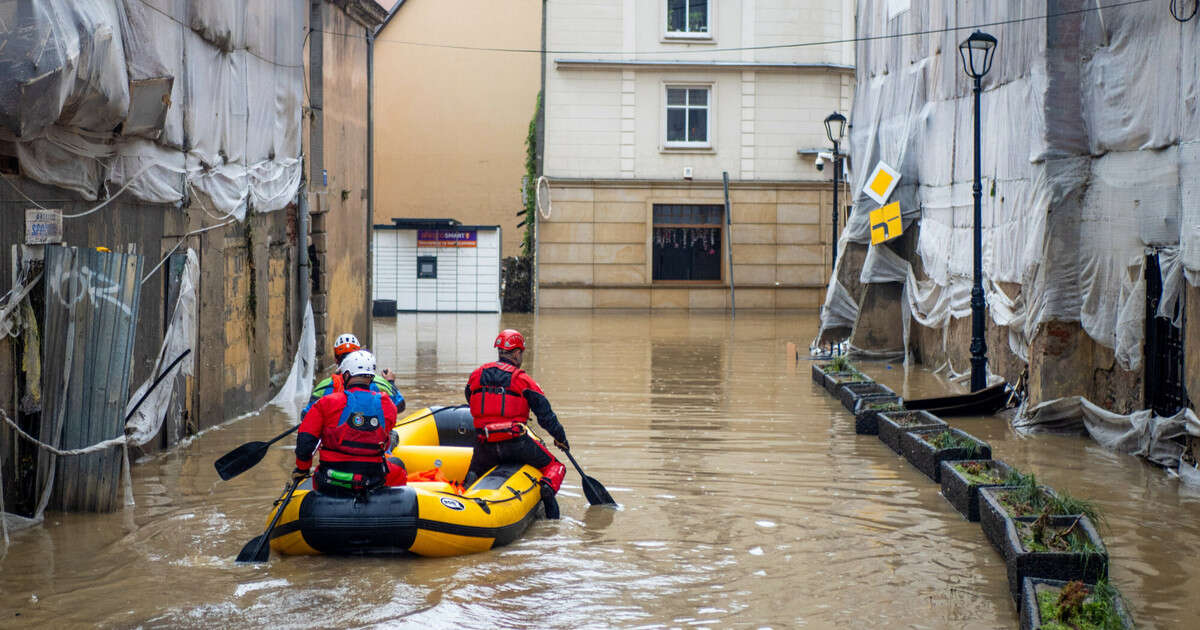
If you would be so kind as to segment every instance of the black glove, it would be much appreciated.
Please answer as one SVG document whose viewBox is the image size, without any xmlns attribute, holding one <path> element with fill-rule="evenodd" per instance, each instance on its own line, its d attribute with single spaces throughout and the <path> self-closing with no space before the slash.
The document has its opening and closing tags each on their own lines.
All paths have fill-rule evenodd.
<svg viewBox="0 0 1200 630">
<path fill-rule="evenodd" d="M 557 439 L 553 440 L 556 447 L 563 451 L 569 451 L 569 444 L 565 436 L 561 440 Z"/>
<path fill-rule="evenodd" d="M 298 468 L 299 467 L 293 469 L 292 474 L 291 474 L 293 482 L 298 483 L 304 479 L 309 476 L 309 471 Z"/>
</svg>

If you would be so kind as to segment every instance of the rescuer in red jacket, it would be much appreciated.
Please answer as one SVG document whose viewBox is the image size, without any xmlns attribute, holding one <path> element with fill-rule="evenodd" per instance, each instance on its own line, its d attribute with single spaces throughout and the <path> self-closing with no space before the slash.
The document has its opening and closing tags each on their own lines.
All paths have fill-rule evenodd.
<svg viewBox="0 0 1200 630">
<path fill-rule="evenodd" d="M 565 467 L 553 457 L 547 448 L 527 434 L 526 427 L 530 412 L 536 414 L 539 425 L 550 434 L 556 446 L 565 451 L 569 448 L 565 432 L 538 384 L 521 367 L 525 346 L 523 335 L 510 329 L 501 332 L 493 343 L 498 350 L 498 360 L 479 367 L 471 375 L 464 392 L 473 417 L 477 438 L 468 475 L 468 485 L 476 478 L 495 466 L 510 463 L 526 464 L 542 470 L 542 494 L 548 518 L 557 518 L 557 505 L 554 500 L 565 473 Z"/>
<path fill-rule="evenodd" d="M 367 492 L 383 484 L 387 474 L 384 459 L 391 431 L 396 424 L 397 410 L 390 398 L 370 389 L 375 373 L 375 358 L 370 352 L 361 350 L 352 352 L 344 358 L 338 369 L 346 389 L 323 396 L 312 406 L 304 417 L 298 432 L 296 451 L 296 466 L 292 477 L 299 479 L 307 475 L 312 464 L 312 457 L 319 443 L 319 465 L 314 480 L 315 489 L 326 494 L 343 495 Z"/>
</svg>

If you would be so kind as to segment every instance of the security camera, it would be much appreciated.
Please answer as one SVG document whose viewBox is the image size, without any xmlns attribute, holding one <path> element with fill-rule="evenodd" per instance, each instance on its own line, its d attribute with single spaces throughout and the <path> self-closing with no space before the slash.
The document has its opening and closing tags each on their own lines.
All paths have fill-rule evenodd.
<svg viewBox="0 0 1200 630">
<path fill-rule="evenodd" d="M 822 171 L 826 160 L 832 161 L 834 156 L 829 152 L 818 152 L 817 156 L 815 160 L 815 166 L 818 171 Z"/>
</svg>

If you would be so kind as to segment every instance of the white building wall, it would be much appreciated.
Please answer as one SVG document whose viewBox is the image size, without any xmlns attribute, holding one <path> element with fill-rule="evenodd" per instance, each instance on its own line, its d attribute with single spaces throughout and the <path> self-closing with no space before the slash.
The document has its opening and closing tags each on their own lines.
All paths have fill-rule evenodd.
<svg viewBox="0 0 1200 630">
<path fill-rule="evenodd" d="M 827 180 L 828 174 L 813 169 L 812 156 L 797 156 L 796 149 L 827 148 L 822 119 L 835 109 L 847 114 L 853 89 L 853 73 L 832 69 L 757 69 L 753 63 L 852 63 L 853 51 L 849 43 L 759 50 L 730 50 L 750 47 L 843 39 L 854 28 L 852 0 L 712 0 L 712 39 L 686 42 L 666 37 L 666 0 L 558 0 L 547 4 L 547 53 L 545 171 L 550 178 L 682 180 L 684 166 L 693 168 L 693 179 L 720 179 L 723 170 L 734 180 Z M 665 149 L 665 87 L 668 83 L 713 85 L 709 150 Z M 694 62 L 718 61 L 748 65 L 729 67 L 646 68 L 637 66 L 559 67 L 560 60 Z M 599 54 L 603 52 L 643 54 Z"/>
</svg>

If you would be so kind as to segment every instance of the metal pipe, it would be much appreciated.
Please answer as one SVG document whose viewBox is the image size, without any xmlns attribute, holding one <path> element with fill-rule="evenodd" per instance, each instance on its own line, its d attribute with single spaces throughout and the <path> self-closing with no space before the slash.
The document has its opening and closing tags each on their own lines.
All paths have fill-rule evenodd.
<svg viewBox="0 0 1200 630">
<path fill-rule="evenodd" d="M 833 162 L 833 203 L 832 226 L 832 255 L 831 266 L 832 270 L 836 271 L 836 264 L 838 253 L 838 233 L 839 211 L 838 195 L 840 183 L 839 142 L 834 139 L 833 144 L 832 160 Z"/>
<path fill-rule="evenodd" d="M 986 387 L 987 346 L 984 337 L 984 318 L 985 304 L 982 286 L 982 218 L 981 151 L 981 75 L 974 78 L 974 180 L 973 187 L 974 209 L 973 244 L 974 253 L 973 268 L 973 285 L 971 295 L 972 322 L 971 363 L 971 391 L 978 391 Z"/>
<path fill-rule="evenodd" d="M 373 76 L 374 66 L 375 36 L 378 29 L 369 29 L 367 40 L 367 177 L 367 215 L 366 228 L 367 250 L 366 272 L 368 276 L 367 291 L 365 304 L 366 312 L 373 316 L 373 303 L 375 278 L 373 265 L 374 259 L 374 171 L 373 167 L 374 149 L 374 121 L 373 117 L 374 83 Z M 366 331 L 368 347 L 374 347 L 373 338 L 373 326 L 368 325 Z"/>
<path fill-rule="evenodd" d="M 731 208 L 729 192 L 729 180 L 728 173 L 726 170 L 723 174 L 724 202 L 727 231 L 726 245 L 730 294 L 731 318 L 736 318 L 736 309 L 734 279 L 732 256 L 732 237 L 731 214 Z"/>
</svg>

